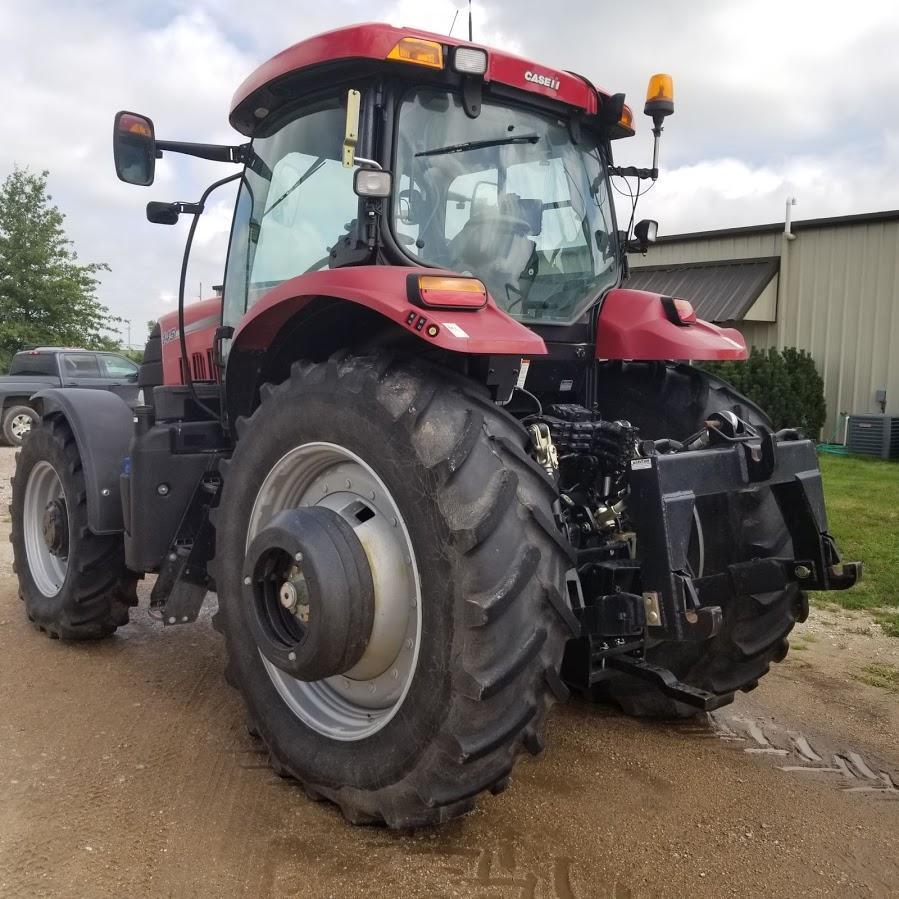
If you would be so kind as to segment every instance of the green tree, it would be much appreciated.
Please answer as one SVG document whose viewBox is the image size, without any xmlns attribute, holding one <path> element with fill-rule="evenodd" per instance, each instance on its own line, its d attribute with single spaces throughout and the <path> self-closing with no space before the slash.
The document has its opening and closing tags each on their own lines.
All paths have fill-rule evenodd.
<svg viewBox="0 0 899 899">
<path fill-rule="evenodd" d="M 768 414 L 775 428 L 797 427 L 812 439 L 817 439 L 826 419 L 826 407 L 823 381 L 810 354 L 794 347 L 786 347 L 782 352 L 772 347 L 766 350 L 753 347 L 747 360 L 739 362 L 703 362 L 698 366 L 726 380 L 758 405 Z"/>
<path fill-rule="evenodd" d="M 16 166 L 0 187 L 0 366 L 5 370 L 15 352 L 29 345 L 57 345 L 93 348 L 114 348 L 118 341 L 110 332 L 120 320 L 96 299 L 99 272 L 109 269 L 105 263 L 81 264 L 63 228 L 64 217 L 47 192 L 47 171 L 36 174 Z"/>
</svg>

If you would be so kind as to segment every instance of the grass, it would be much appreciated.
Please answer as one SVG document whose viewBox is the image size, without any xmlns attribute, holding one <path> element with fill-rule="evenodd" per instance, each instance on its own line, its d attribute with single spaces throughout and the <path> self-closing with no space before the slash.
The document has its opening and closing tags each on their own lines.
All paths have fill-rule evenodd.
<svg viewBox="0 0 899 899">
<path fill-rule="evenodd" d="M 836 539 L 844 559 L 863 561 L 863 578 L 853 589 L 818 594 L 817 601 L 833 603 L 847 609 L 869 610 L 889 635 L 899 637 L 899 463 L 851 456 L 821 455 L 820 462 L 824 483 L 830 529 Z"/>
<path fill-rule="evenodd" d="M 899 669 L 889 664 L 871 664 L 862 668 L 860 672 L 854 675 L 855 679 L 867 684 L 882 688 L 890 692 L 899 692 Z"/>
</svg>

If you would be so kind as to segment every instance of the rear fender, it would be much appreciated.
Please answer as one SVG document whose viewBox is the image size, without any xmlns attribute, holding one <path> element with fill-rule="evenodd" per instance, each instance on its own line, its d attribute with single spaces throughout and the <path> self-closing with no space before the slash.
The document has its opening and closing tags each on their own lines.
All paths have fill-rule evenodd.
<svg viewBox="0 0 899 899">
<path fill-rule="evenodd" d="M 597 328 L 596 358 L 603 360 L 743 360 L 749 356 L 743 335 L 735 329 L 724 328 L 699 319 L 694 324 L 678 325 L 667 319 L 660 294 L 628 289 L 614 289 L 607 294 L 600 309 Z"/>
<path fill-rule="evenodd" d="M 35 400 L 40 400 L 43 418 L 60 414 L 71 427 L 78 449 L 85 478 L 88 528 L 95 534 L 103 535 L 123 532 L 123 519 L 120 486 L 120 477 L 123 459 L 127 456 L 133 431 L 133 414 L 131 408 L 116 394 L 101 390 L 78 388 L 52 388 L 36 393 Z"/>
<path fill-rule="evenodd" d="M 478 310 L 425 309 L 412 305 L 407 297 L 406 279 L 410 272 L 408 267 L 376 266 L 356 266 L 305 274 L 284 282 L 265 294 L 249 311 L 236 329 L 231 349 L 263 351 L 268 348 L 285 323 L 316 297 L 329 297 L 344 300 L 371 309 L 397 325 L 429 346 L 460 354 L 539 356 L 547 353 L 544 342 L 538 335 L 503 312 L 489 296 L 486 306 Z M 452 275 L 457 273 L 429 270 L 427 274 Z"/>
</svg>

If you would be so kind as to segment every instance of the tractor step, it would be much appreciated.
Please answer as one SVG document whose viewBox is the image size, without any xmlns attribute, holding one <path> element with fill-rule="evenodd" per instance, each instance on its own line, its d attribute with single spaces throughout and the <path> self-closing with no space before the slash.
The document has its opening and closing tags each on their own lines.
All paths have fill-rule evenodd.
<svg viewBox="0 0 899 899">
<path fill-rule="evenodd" d="M 717 695 L 679 681 L 670 670 L 650 663 L 645 660 L 631 656 L 616 655 L 608 657 L 605 661 L 606 666 L 654 683 L 663 693 L 678 701 L 707 712 L 728 704 L 733 701 L 733 693 Z M 596 680 L 602 679 L 601 673 L 596 671 Z M 591 677 L 591 683 L 595 678 Z"/>
</svg>

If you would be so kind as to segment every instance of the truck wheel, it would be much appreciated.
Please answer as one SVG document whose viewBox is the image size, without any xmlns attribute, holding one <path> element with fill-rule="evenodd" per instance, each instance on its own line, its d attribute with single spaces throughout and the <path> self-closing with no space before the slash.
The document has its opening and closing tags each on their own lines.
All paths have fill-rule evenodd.
<svg viewBox="0 0 899 899">
<path fill-rule="evenodd" d="M 712 640 L 696 644 L 665 642 L 646 650 L 647 659 L 674 672 L 680 680 L 722 697 L 753 689 L 774 663 L 784 660 L 789 648 L 787 637 L 795 623 L 804 621 L 808 613 L 807 597 L 791 583 L 784 590 L 752 595 L 734 594 L 723 608 L 723 627 Z M 641 437 L 685 439 L 700 430 L 712 412 L 729 410 L 751 424 L 771 424 L 765 413 L 724 381 L 687 366 L 662 366 L 634 363 L 609 371 L 603 391 L 602 411 L 605 417 L 626 418 L 639 427 Z M 711 574 L 734 562 L 770 555 L 792 556 L 791 538 L 772 492 L 766 488 L 754 488 L 722 497 L 704 498 L 697 502 L 698 521 L 692 539 L 697 551 L 701 542 L 703 574 Z M 673 700 L 649 683 L 624 675 L 597 684 L 597 698 L 611 699 L 627 713 L 635 716 L 680 718 L 698 714 L 695 708 Z"/>
<path fill-rule="evenodd" d="M 261 403 L 251 419 L 238 421 L 238 444 L 224 475 L 224 493 L 216 514 L 219 611 L 214 623 L 225 635 L 228 659 L 226 678 L 244 695 L 251 731 L 264 742 L 276 772 L 300 780 L 310 797 L 331 799 L 353 823 L 385 822 L 393 828 L 437 824 L 470 810 L 479 793 L 504 789 L 517 754 L 541 750 L 540 730 L 551 702 L 568 695 L 557 674 L 574 619 L 562 592 L 570 560 L 552 519 L 553 485 L 525 453 L 526 432 L 473 384 L 419 364 L 349 356 L 319 364 L 296 363 L 284 384 L 263 387 Z"/>
<path fill-rule="evenodd" d="M 24 440 L 35 424 L 39 421 L 39 417 L 34 409 L 23 405 L 12 406 L 4 415 L 2 425 L 3 437 L 8 445 L 21 446 Z"/>
<path fill-rule="evenodd" d="M 18 455 L 15 474 L 12 480 L 11 533 L 20 597 L 24 602 L 29 619 L 52 638 L 67 640 L 103 638 L 128 622 L 129 607 L 137 604 L 136 575 L 125 567 L 122 536 L 98 536 L 88 531 L 85 484 L 78 448 L 69 426 L 62 418 L 56 416 L 38 422 Z"/>
</svg>

